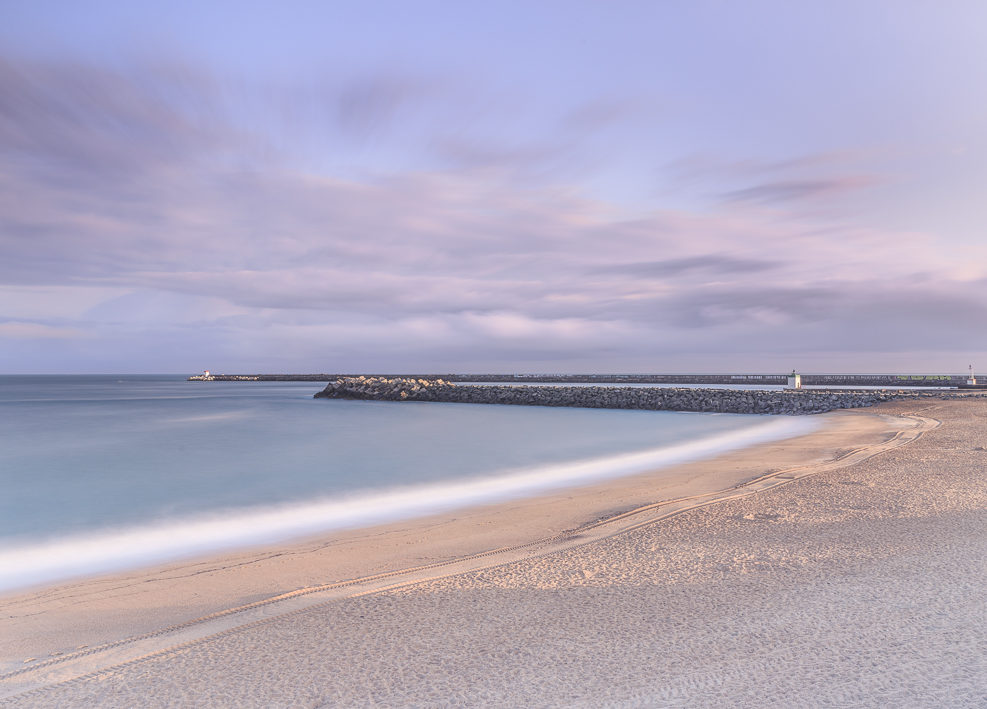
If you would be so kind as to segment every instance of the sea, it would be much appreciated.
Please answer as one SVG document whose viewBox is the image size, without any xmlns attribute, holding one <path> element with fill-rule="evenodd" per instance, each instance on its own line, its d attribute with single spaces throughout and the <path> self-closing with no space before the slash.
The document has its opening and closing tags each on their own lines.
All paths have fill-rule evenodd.
<svg viewBox="0 0 987 709">
<path fill-rule="evenodd" d="M 377 402 L 313 399 L 322 386 L 316 382 L 190 382 L 180 375 L 52 375 L 44 376 L 0 376 L 0 593 L 96 574 L 118 571 L 221 551 L 274 543 L 332 530 L 361 527 L 598 482 L 710 456 L 762 442 L 802 435 L 818 426 L 814 418 L 416 402 Z"/>
</svg>

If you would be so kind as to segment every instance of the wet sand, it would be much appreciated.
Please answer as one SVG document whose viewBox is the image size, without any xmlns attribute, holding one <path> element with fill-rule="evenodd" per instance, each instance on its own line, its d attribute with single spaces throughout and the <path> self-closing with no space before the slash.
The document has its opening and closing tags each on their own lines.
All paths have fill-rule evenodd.
<svg viewBox="0 0 987 709">
<path fill-rule="evenodd" d="M 51 588 L 0 599 L 0 696 L 13 706 L 412 706 L 416 705 L 533 706 L 984 706 L 987 695 L 987 402 L 972 400 L 902 402 L 868 410 L 826 415 L 831 425 L 819 433 L 619 482 L 435 518 Z"/>
</svg>

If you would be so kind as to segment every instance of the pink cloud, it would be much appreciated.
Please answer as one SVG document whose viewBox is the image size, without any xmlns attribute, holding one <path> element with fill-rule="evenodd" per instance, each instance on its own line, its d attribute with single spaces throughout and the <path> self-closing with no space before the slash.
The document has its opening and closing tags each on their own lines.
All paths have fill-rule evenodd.
<svg viewBox="0 0 987 709">
<path fill-rule="evenodd" d="M 802 204 L 856 192 L 875 184 L 863 171 L 839 172 L 840 162 L 792 159 L 754 172 L 755 182 L 732 190 L 732 200 L 705 208 L 633 208 L 612 204 L 552 175 L 540 181 L 516 179 L 517 171 L 478 169 L 464 158 L 456 167 L 343 177 L 326 174 L 256 148 L 264 142 L 227 122 L 208 81 L 182 81 L 176 94 L 160 90 L 170 81 L 153 75 L 145 86 L 124 75 L 64 67 L 20 68 L 7 63 L 0 72 L 4 96 L 14 89 L 32 99 L 10 109 L 0 130 L 0 285 L 122 289 L 128 294 L 63 320 L 65 306 L 31 313 L 32 322 L 6 321 L 0 328 L 6 338 L 58 340 L 89 333 L 115 346 L 135 333 L 194 348 L 198 340 L 220 348 L 216 338 L 275 357 L 279 340 L 315 357 L 321 349 L 354 358 L 361 348 L 415 355 L 419 362 L 453 353 L 473 361 L 499 355 L 517 362 L 525 350 L 563 361 L 596 355 L 640 362 L 657 353 L 775 351 L 878 350 L 883 342 L 904 342 L 904 333 L 922 332 L 949 347 L 984 339 L 966 325 L 984 317 L 987 301 L 980 279 L 987 277 L 985 246 L 970 247 L 962 256 L 940 247 L 935 234 L 882 228 L 825 211 L 805 212 Z M 381 131 L 414 100 L 412 88 L 382 86 L 378 93 L 350 95 L 352 114 L 373 113 Z M 540 147 L 515 155 L 492 149 L 479 162 L 538 160 Z M 65 92 L 72 111 L 53 105 L 50 92 Z M 72 88 L 73 81 L 93 88 L 84 97 Z"/>
</svg>

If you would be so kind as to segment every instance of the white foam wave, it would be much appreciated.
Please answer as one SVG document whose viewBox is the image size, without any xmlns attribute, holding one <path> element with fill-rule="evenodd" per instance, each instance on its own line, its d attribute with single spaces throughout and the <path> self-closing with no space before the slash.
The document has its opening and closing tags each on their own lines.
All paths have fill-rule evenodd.
<svg viewBox="0 0 987 709">
<path fill-rule="evenodd" d="M 500 501 L 642 472 L 702 458 L 764 442 L 804 435 L 819 427 L 818 421 L 805 417 L 783 417 L 739 430 L 646 451 L 515 471 L 488 478 L 444 482 L 356 494 L 342 498 L 231 511 L 192 518 L 166 520 L 139 527 L 110 529 L 94 533 L 0 548 L 0 590 L 7 591 L 81 576 L 122 570 L 224 550 L 276 542 L 325 531 L 365 526 L 437 513 L 474 504 Z"/>
</svg>

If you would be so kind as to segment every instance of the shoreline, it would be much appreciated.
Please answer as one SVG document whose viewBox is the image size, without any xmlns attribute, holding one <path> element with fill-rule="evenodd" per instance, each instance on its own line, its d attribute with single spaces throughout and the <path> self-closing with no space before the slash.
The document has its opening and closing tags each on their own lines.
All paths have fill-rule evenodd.
<svg viewBox="0 0 987 709">
<path fill-rule="evenodd" d="M 544 495 L 644 473 L 655 473 L 657 483 L 662 471 L 690 461 L 706 459 L 763 443 L 806 435 L 822 424 L 816 419 L 776 417 L 762 420 L 747 419 L 742 427 L 715 431 L 641 450 L 601 453 L 595 457 L 541 463 L 437 481 L 412 482 L 340 492 L 333 496 L 202 512 L 197 515 L 148 522 L 138 526 L 110 526 L 7 548 L 0 548 L 0 597 L 84 579 L 235 553 L 252 549 L 289 544 L 299 540 L 436 516 L 456 514 L 460 510 Z"/>
<path fill-rule="evenodd" d="M 798 466 L 816 466 L 855 449 L 881 446 L 897 433 L 912 428 L 905 420 L 873 410 L 824 414 L 825 427 L 808 435 L 757 445 L 710 458 L 674 466 L 674 470 L 645 473 L 528 498 L 469 508 L 418 519 L 317 536 L 305 540 L 235 552 L 56 585 L 0 597 L 0 631 L 9 641 L 0 662 L 0 678 L 16 671 L 20 679 L 0 680 L 18 687 L 46 662 L 65 667 L 64 657 L 99 646 L 178 625 L 201 623 L 200 619 L 223 614 L 234 627 L 246 617 L 232 618 L 227 610 L 255 604 L 264 605 L 263 615 L 279 612 L 268 599 L 281 596 L 280 606 L 298 605 L 303 591 L 412 568 L 411 581 L 435 574 L 437 565 L 469 570 L 470 564 L 453 564 L 506 549 L 496 561 L 502 563 L 552 548 L 551 541 L 569 533 L 564 542 L 587 543 L 588 527 L 659 502 L 727 492 L 756 479 Z M 381 584 L 373 582 L 360 593 L 380 591 Z M 669 510 L 655 509 L 659 517 Z"/>
<path fill-rule="evenodd" d="M 987 441 L 987 401 L 896 401 L 871 410 L 827 414 L 833 425 L 817 433 L 678 467 L 677 491 L 719 483 L 717 495 L 674 502 L 671 487 L 657 492 L 647 474 L 618 487 L 601 486 L 404 526 L 283 547 L 38 593 L 16 605 L 3 598 L 0 633 L 14 641 L 7 654 L 87 635 L 106 644 L 20 659 L 0 676 L 0 698 L 6 706 L 393 706 L 455 704 L 494 706 L 983 706 L 987 698 L 987 566 L 987 492 L 983 478 Z M 219 610 L 206 617 L 196 609 L 212 603 Z M 239 608 L 221 599 L 246 598 Z M 195 618 L 167 626 L 167 618 Z M 282 591 L 274 599 L 263 583 Z M 747 481 L 728 490 L 726 480 Z"/>
</svg>

